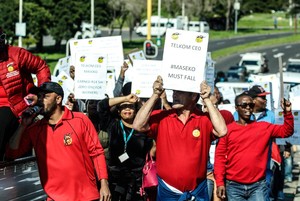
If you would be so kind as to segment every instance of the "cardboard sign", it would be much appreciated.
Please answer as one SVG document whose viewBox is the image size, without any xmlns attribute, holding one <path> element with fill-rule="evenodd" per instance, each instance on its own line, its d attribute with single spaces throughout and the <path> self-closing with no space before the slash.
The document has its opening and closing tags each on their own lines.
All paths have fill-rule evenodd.
<svg viewBox="0 0 300 201">
<path fill-rule="evenodd" d="M 287 138 L 276 138 L 276 143 L 280 145 L 285 145 L 287 141 L 288 142 L 294 145 L 300 145 L 300 110 L 293 110 L 294 120 L 294 134 L 291 136 Z M 282 110 L 279 110 L 279 109 L 275 111 L 275 123 L 278 124 L 283 124 L 284 120 L 283 114 Z"/>
<path fill-rule="evenodd" d="M 112 70 L 116 72 L 116 77 L 120 76 L 119 75 L 120 69 L 122 65 L 124 60 L 123 49 L 123 45 L 121 36 L 113 36 L 109 37 L 101 37 L 97 38 L 81 39 L 71 40 L 70 44 L 71 56 L 71 62 L 70 66 L 74 64 L 76 70 L 75 59 L 75 55 L 78 53 L 83 53 L 86 55 L 92 54 L 96 54 L 107 55 L 107 68 L 108 70 Z"/>
<path fill-rule="evenodd" d="M 60 58 L 58 61 L 53 72 L 53 75 L 56 76 L 62 72 L 62 71 L 66 72 L 67 75 L 71 75 L 69 74 L 70 68 L 70 56 L 66 56 L 68 57 Z"/>
<path fill-rule="evenodd" d="M 74 81 L 65 71 L 61 71 L 59 75 L 56 77 L 56 81 L 63 89 L 64 93 L 63 104 L 65 104 L 70 93 L 74 93 Z M 76 96 L 75 97 L 76 99 Z"/>
<path fill-rule="evenodd" d="M 188 31 L 171 29 L 167 29 L 165 40 L 163 59 L 163 68 L 162 75 L 164 82 L 164 88 L 169 89 L 191 92 L 200 93 L 200 83 L 204 80 L 205 74 L 205 67 L 209 37 L 208 33 L 203 33 Z"/>
<path fill-rule="evenodd" d="M 160 70 L 161 72 L 162 61 L 152 60 L 135 60 L 133 69 L 134 77 L 132 81 L 132 87 L 131 92 L 142 98 L 150 98 L 153 93 L 153 84 L 159 74 Z"/>
<path fill-rule="evenodd" d="M 107 71 L 107 56 L 87 54 L 83 53 L 77 53 L 75 56 L 75 65 L 77 66 L 75 72 L 75 97 L 78 99 L 92 99 L 97 100 L 105 98 L 106 87 Z"/>
<path fill-rule="evenodd" d="M 128 57 L 132 65 L 134 65 L 134 61 L 137 60 L 146 60 L 146 58 L 143 51 L 141 50 L 139 51 L 133 52 L 128 54 Z"/>
</svg>

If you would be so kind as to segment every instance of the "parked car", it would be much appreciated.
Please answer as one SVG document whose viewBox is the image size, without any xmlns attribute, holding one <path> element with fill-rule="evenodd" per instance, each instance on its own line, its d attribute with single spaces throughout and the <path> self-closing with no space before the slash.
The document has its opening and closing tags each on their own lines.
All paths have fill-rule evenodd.
<svg viewBox="0 0 300 201">
<path fill-rule="evenodd" d="M 287 64 L 285 68 L 283 68 L 283 71 L 290 72 L 296 72 L 300 73 L 300 59 L 295 59 L 292 58 L 288 59 L 288 60 Z"/>
<path fill-rule="evenodd" d="M 262 53 L 256 52 L 253 52 L 249 53 L 241 54 L 241 60 L 240 60 L 238 65 L 241 66 L 245 66 L 247 69 L 248 73 L 255 73 L 253 74 L 261 73 L 265 73 L 269 72 L 268 64 L 268 60 L 266 58 Z"/>
<path fill-rule="evenodd" d="M 227 72 L 227 78 L 228 82 L 246 82 L 248 78 L 248 74 L 247 69 L 245 66 L 240 66 L 236 65 L 238 66 L 231 66 Z"/>
</svg>

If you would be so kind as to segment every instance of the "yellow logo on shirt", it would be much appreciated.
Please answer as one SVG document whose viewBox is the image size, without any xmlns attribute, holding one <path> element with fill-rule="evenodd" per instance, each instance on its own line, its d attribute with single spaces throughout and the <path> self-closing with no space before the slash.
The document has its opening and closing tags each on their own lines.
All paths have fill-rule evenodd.
<svg viewBox="0 0 300 201">
<path fill-rule="evenodd" d="M 192 135 L 195 137 L 199 137 L 200 135 L 200 131 L 198 129 L 194 129 L 196 130 L 193 130 Z"/>
<path fill-rule="evenodd" d="M 70 146 L 72 143 L 72 138 L 70 133 L 66 134 L 64 136 L 64 145 L 66 146 Z"/>
</svg>

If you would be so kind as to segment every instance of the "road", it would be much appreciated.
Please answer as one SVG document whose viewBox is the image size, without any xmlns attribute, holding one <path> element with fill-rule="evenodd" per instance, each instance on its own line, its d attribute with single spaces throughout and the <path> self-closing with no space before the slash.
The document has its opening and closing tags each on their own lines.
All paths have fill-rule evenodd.
<svg viewBox="0 0 300 201">
<path fill-rule="evenodd" d="M 300 59 L 300 43 L 293 43 L 295 44 L 281 45 L 276 46 L 272 47 L 269 47 L 257 49 L 253 49 L 251 52 L 259 52 L 264 53 L 269 61 L 270 74 L 271 73 L 277 73 L 279 68 L 279 62 L 278 58 L 274 58 L 274 54 L 275 55 L 279 53 L 284 53 L 283 57 L 282 55 L 282 61 L 284 65 L 287 62 L 288 58 L 296 58 Z M 228 57 L 223 58 L 216 61 L 216 71 L 227 71 L 230 66 L 235 65 L 239 62 L 240 58 L 240 54 L 235 54 Z"/>
<path fill-rule="evenodd" d="M 37 170 L 37 166 L 35 162 L 26 162 L 28 163 L 18 164 L 13 166 L 9 166 L 4 168 L 0 168 L 0 201 L 38 201 L 45 200 L 46 196 L 41 186 L 40 181 L 39 175 Z"/>
</svg>

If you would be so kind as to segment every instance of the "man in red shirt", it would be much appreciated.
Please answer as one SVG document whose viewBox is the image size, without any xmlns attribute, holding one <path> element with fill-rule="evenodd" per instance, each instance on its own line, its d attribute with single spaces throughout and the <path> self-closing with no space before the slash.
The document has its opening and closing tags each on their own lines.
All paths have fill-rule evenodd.
<svg viewBox="0 0 300 201">
<path fill-rule="evenodd" d="M 156 155 L 157 171 L 159 183 L 158 186 L 157 200 L 208 200 L 206 175 L 207 167 L 208 155 L 211 142 L 218 137 L 226 136 L 227 130 L 225 122 L 222 116 L 209 98 L 211 89 L 204 81 L 200 85 L 201 91 L 197 93 L 179 91 L 173 90 L 173 109 L 169 110 L 161 110 L 152 112 L 154 105 L 164 91 L 162 78 L 159 75 L 153 86 L 153 94 L 147 102 L 142 107 L 137 114 L 133 124 L 134 129 L 141 131 L 148 131 L 148 135 L 152 137 L 156 140 L 156 144 L 157 150 Z M 195 107 L 200 95 L 207 107 L 207 113 L 204 113 Z"/>
<path fill-rule="evenodd" d="M 268 190 L 265 178 L 269 147 L 270 138 L 282 137 L 281 138 L 292 136 L 294 129 L 294 119 L 291 110 L 291 105 L 290 101 L 281 101 L 281 106 L 284 112 L 284 125 L 277 125 L 266 122 L 258 122 L 250 119 L 254 106 L 253 100 L 250 95 L 245 92 L 236 97 L 235 100 L 236 109 L 239 116 L 237 121 L 228 125 L 228 133 L 225 137 L 220 139 L 216 149 L 214 169 L 215 178 L 217 183 L 217 193 L 220 198 L 225 198 L 225 190 L 229 201 L 244 200 L 269 200 Z"/>
<path fill-rule="evenodd" d="M 95 200 L 106 201 L 110 200 L 110 193 L 107 180 L 108 177 L 107 172 L 104 151 L 99 141 L 95 128 L 87 116 L 79 112 L 74 112 L 62 107 L 62 102 L 64 94 L 60 85 L 54 82 L 46 82 L 38 88 L 38 94 L 43 105 L 41 113 L 44 118 L 32 124 L 33 119 L 37 114 L 36 112 L 23 114 L 21 124 L 10 140 L 9 147 L 6 152 L 8 157 L 15 158 L 21 156 L 33 147 L 35 151 L 39 170 L 41 183 L 45 191 L 48 196 L 48 200 L 70 200 L 74 201 L 91 200 Z M 100 194 L 97 188 L 96 177 L 101 183 Z"/>
</svg>

